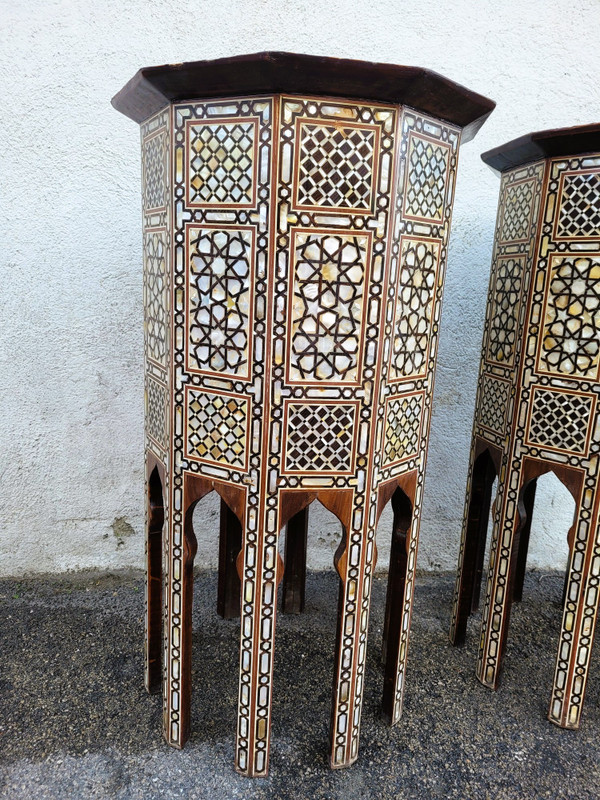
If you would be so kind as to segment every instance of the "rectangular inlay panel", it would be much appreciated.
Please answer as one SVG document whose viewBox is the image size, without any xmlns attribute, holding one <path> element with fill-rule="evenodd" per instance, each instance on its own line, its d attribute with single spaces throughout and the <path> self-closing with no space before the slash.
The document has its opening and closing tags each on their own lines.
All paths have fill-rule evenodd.
<svg viewBox="0 0 600 800">
<path fill-rule="evenodd" d="M 561 175 L 559 202 L 559 211 L 556 221 L 555 239 L 600 238 L 600 174 L 598 170 L 587 172 L 568 172 Z"/>
<path fill-rule="evenodd" d="M 595 396 L 553 390 L 534 386 L 532 395 L 531 410 L 526 440 L 528 444 L 535 445 L 550 449 L 586 455 L 589 445 L 589 433 L 591 417 L 595 409 Z"/>
<path fill-rule="evenodd" d="M 142 143 L 142 185 L 143 207 L 145 212 L 159 208 L 165 208 L 167 201 L 166 191 L 167 187 L 167 131 L 163 128 L 156 133 L 144 139 Z"/>
<path fill-rule="evenodd" d="M 510 382 L 498 379 L 492 376 L 483 374 L 481 392 L 478 402 L 478 409 L 479 421 L 481 425 L 496 433 L 503 434 L 505 429 L 507 408 L 509 403 L 511 386 Z"/>
<path fill-rule="evenodd" d="M 372 213 L 373 189 L 377 182 L 377 166 L 380 132 L 378 126 L 346 123 L 333 123 L 329 121 L 299 118 L 296 122 L 296 138 L 298 153 L 296 161 L 295 207 L 319 210 L 330 209 Z"/>
<path fill-rule="evenodd" d="M 487 345 L 487 360 L 511 367 L 514 362 L 520 305 L 523 272 L 525 267 L 525 255 L 510 257 L 499 257 L 497 262 L 491 316 L 489 326 Z"/>
<path fill-rule="evenodd" d="M 245 470 L 247 466 L 247 441 L 250 407 L 250 399 L 240 395 L 206 392 L 187 387 L 186 392 L 186 420 L 185 457 L 193 459 L 226 466 L 232 469 Z"/>
<path fill-rule="evenodd" d="M 418 394 L 402 395 L 388 399 L 385 408 L 385 430 L 383 450 L 383 467 L 390 466 L 416 455 L 418 451 L 421 427 L 423 402 L 424 398 L 423 392 Z"/>
<path fill-rule="evenodd" d="M 543 332 L 540 338 L 538 369 L 544 372 L 581 379 L 586 378 L 597 380 L 600 361 L 600 256 L 596 253 L 581 253 L 566 255 L 553 254 L 550 258 L 548 273 L 548 284 L 543 312 Z"/>
<path fill-rule="evenodd" d="M 507 186 L 502 197 L 502 217 L 498 242 L 515 241 L 525 241 L 529 235 L 534 194 L 535 181 L 528 179 Z"/>
<path fill-rule="evenodd" d="M 431 222 L 442 222 L 443 220 L 449 162 L 451 147 L 445 143 L 411 132 L 409 141 L 404 192 L 404 217 Z"/>
<path fill-rule="evenodd" d="M 146 229 L 144 233 L 143 263 L 144 269 L 144 314 L 146 349 L 147 357 L 165 369 L 167 365 L 167 350 L 169 315 L 169 300 L 167 266 L 167 232 L 163 229 L 158 230 Z"/>
<path fill-rule="evenodd" d="M 302 382 L 329 381 L 356 384 L 360 379 L 362 329 L 367 291 L 371 244 L 371 234 L 357 232 L 345 233 L 316 230 L 295 230 L 292 235 L 293 284 L 289 299 L 288 320 L 288 336 L 290 350 L 288 368 L 288 382 Z"/>
<path fill-rule="evenodd" d="M 400 251 L 400 267 L 397 281 L 394 323 L 390 361 L 389 381 L 410 377 L 424 376 L 427 372 L 429 352 L 432 340 L 431 329 L 440 255 L 440 241 L 431 239 L 402 237 Z"/>
<path fill-rule="evenodd" d="M 168 414 L 169 402 L 167 387 L 148 375 L 146 389 L 146 431 L 149 438 L 152 442 L 158 446 L 161 451 L 165 451 L 167 447 Z"/>
<path fill-rule="evenodd" d="M 216 205 L 225 205 L 236 208 L 255 205 L 257 157 L 258 118 L 241 117 L 216 119 L 208 121 L 188 121 L 186 127 L 187 189 L 188 205 L 192 207 L 210 207 Z"/>
<path fill-rule="evenodd" d="M 354 461 L 355 435 L 357 426 L 357 404 L 338 403 L 325 401 L 318 404 L 289 402 L 285 405 L 285 472 L 306 473 L 346 474 L 353 471 Z"/>
<path fill-rule="evenodd" d="M 252 345 L 252 311 L 254 299 L 254 229 L 234 227 L 211 228 L 189 225 L 186 230 L 189 269 L 187 275 L 187 370 L 231 375 L 241 379 L 249 379 Z"/>
</svg>

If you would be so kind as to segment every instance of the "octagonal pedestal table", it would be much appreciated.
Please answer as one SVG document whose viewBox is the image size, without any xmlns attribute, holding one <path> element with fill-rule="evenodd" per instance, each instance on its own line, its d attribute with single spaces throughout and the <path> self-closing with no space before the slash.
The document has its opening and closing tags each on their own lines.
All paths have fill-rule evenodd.
<svg viewBox="0 0 600 800">
<path fill-rule="evenodd" d="M 181 748 L 190 732 L 192 567 L 196 544 L 192 526 L 192 510 L 205 495 L 216 490 L 240 529 L 241 635 L 236 767 L 247 775 L 267 774 L 277 585 L 283 571 L 278 549 L 279 530 L 317 498 L 341 520 L 344 534 L 334 562 L 341 580 L 332 717 L 331 765 L 345 767 L 357 758 L 371 583 L 376 556 L 375 529 L 383 507 L 391 498 L 395 512 L 385 640 L 384 713 L 394 723 L 401 712 L 438 329 L 459 142 L 471 139 L 495 105 L 490 101 L 424 69 L 276 53 L 142 69 L 113 100 L 113 106 L 142 125 L 148 514 L 147 685 L 150 690 L 164 681 L 164 732 L 169 743 Z"/>
</svg>

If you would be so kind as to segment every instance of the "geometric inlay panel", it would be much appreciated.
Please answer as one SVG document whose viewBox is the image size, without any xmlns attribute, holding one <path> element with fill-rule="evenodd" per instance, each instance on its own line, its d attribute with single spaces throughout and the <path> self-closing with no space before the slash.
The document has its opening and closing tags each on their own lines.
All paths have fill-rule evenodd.
<svg viewBox="0 0 600 800">
<path fill-rule="evenodd" d="M 257 127 L 255 120 L 239 119 L 189 123 L 187 128 L 188 140 L 188 175 L 187 180 L 188 204 L 196 206 L 226 204 L 240 206 L 252 206 L 254 202 L 254 192 L 255 188 L 254 173 L 256 161 Z"/>
<path fill-rule="evenodd" d="M 502 222 L 500 228 L 499 241 L 516 241 L 523 240 L 528 237 L 535 183 L 534 179 L 509 185 L 505 191 L 502 201 Z"/>
<path fill-rule="evenodd" d="M 596 378 L 600 359 L 600 256 L 595 254 L 552 255 L 549 271 L 549 286 L 543 316 L 544 323 L 538 368 L 547 372 L 579 378 Z"/>
<path fill-rule="evenodd" d="M 168 396 L 167 387 L 148 376 L 147 380 L 146 395 L 146 414 L 145 418 L 147 435 L 157 443 L 163 450 L 167 450 L 167 442 Z"/>
<path fill-rule="evenodd" d="M 167 162 L 166 158 L 167 136 L 166 130 L 144 140 L 142 144 L 142 184 L 143 206 L 144 211 L 157 208 L 166 207 L 166 170 Z"/>
<path fill-rule="evenodd" d="M 596 238 L 600 237 L 600 172 L 566 174 L 563 178 L 559 206 L 560 210 L 557 222 L 556 238 L 582 238 L 587 237 Z"/>
<path fill-rule="evenodd" d="M 411 134 L 406 170 L 407 176 L 405 187 L 404 208 L 404 216 L 415 217 L 434 222 L 442 222 L 443 216 L 450 150 L 449 146 L 415 135 Z"/>
<path fill-rule="evenodd" d="M 481 425 L 499 434 L 504 434 L 506 415 L 510 394 L 511 385 L 509 382 L 497 379 L 489 375 L 484 374 L 482 381 L 481 393 L 477 408 L 478 418 Z"/>
<path fill-rule="evenodd" d="M 286 432 L 285 465 L 284 472 L 323 473 L 347 473 L 352 471 L 354 460 L 353 447 L 356 422 L 356 405 L 322 402 L 317 404 L 289 402 L 286 406 Z"/>
<path fill-rule="evenodd" d="M 166 261 L 167 244 L 166 237 L 166 231 L 162 230 L 144 232 L 144 304 L 147 357 L 166 367 L 168 318 L 169 311 L 168 304 Z"/>
<path fill-rule="evenodd" d="M 498 259 L 495 283 L 493 290 L 493 303 L 488 336 L 488 344 L 487 359 L 507 365 L 512 364 L 516 340 L 517 326 L 524 262 L 522 258 L 503 257 Z"/>
<path fill-rule="evenodd" d="M 345 234 L 331 232 L 295 231 L 293 239 L 293 287 L 290 300 L 289 327 L 290 349 L 288 375 L 290 382 L 311 381 L 358 382 L 360 369 L 361 333 L 370 245 L 370 235 L 361 233 Z"/>
<path fill-rule="evenodd" d="M 236 469 L 246 469 L 247 441 L 247 433 L 249 414 L 249 398 L 200 391 L 188 388 L 186 395 L 186 416 L 187 422 L 186 445 L 186 457 L 197 459 L 223 465 Z"/>
<path fill-rule="evenodd" d="M 371 210 L 374 161 L 379 131 L 374 127 L 340 126 L 301 120 L 299 126 L 299 142 L 298 173 L 296 183 L 296 205 L 302 207 L 348 209 L 367 212 Z"/>
<path fill-rule="evenodd" d="M 253 269 L 253 229 L 239 229 L 229 228 L 217 229 L 195 228 L 189 225 L 188 316 L 188 369 L 225 373 L 244 378 L 249 377 L 249 364 L 251 313 L 253 289 L 252 281 Z"/>
<path fill-rule="evenodd" d="M 398 286 L 390 367 L 390 380 L 426 374 L 435 287 L 440 251 L 440 241 L 402 238 L 399 279 Z"/>
<path fill-rule="evenodd" d="M 383 453 L 383 466 L 394 464 L 404 459 L 417 455 L 419 442 L 423 401 L 423 394 L 414 394 L 412 395 L 404 395 L 390 399 L 386 402 L 385 417 L 385 431 Z"/>
<path fill-rule="evenodd" d="M 586 454 L 588 431 L 595 398 L 591 395 L 580 395 L 534 387 L 532 406 L 527 438 L 528 443 L 545 447 L 581 454 Z"/>
</svg>

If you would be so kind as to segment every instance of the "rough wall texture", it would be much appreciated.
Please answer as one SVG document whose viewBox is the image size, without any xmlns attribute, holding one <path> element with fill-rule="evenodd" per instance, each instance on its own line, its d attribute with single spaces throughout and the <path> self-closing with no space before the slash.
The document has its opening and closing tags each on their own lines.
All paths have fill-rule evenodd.
<svg viewBox="0 0 600 800">
<path fill-rule="evenodd" d="M 475 389 L 499 182 L 478 158 L 482 151 L 528 131 L 597 121 L 600 117 L 600 52 L 593 44 L 600 34 L 597 0 L 573 0 L 567 8 L 557 0 L 460 0 L 452 5 L 426 0 L 302 0 L 293 4 L 263 0 L 197 1 L 153 0 L 61 0 L 17 4 L 1 0 L 0 81 L 4 101 L 0 221 L 0 260 L 2 264 L 2 314 L 0 446 L 0 575 L 90 567 L 113 568 L 143 564 L 143 410 L 140 165 L 138 126 L 112 110 L 108 100 L 141 66 L 273 49 L 427 66 L 496 100 L 498 107 L 477 138 L 463 148 L 459 170 L 441 336 L 420 555 L 421 569 L 453 569 L 457 558 Z M 546 567 L 563 567 L 572 502 L 551 476 L 539 484 L 529 564 Z M 312 568 L 328 568 L 339 537 L 338 522 L 322 509 L 312 514 L 309 557 Z M 197 519 L 200 564 L 215 565 L 218 522 L 216 500 Z M 390 518 L 384 514 L 380 529 L 380 567 L 385 567 Z"/>
</svg>

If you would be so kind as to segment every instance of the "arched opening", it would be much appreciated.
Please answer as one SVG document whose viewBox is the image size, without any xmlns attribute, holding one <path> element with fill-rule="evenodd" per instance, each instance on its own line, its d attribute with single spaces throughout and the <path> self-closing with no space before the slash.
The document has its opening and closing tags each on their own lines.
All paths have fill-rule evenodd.
<svg viewBox="0 0 600 800">
<path fill-rule="evenodd" d="M 162 565 L 163 545 L 164 508 L 163 486 L 158 466 L 154 466 L 148 478 L 147 485 L 147 616 L 146 689 L 153 693 L 161 690 L 162 686 L 163 605 L 163 570 Z"/>
</svg>

